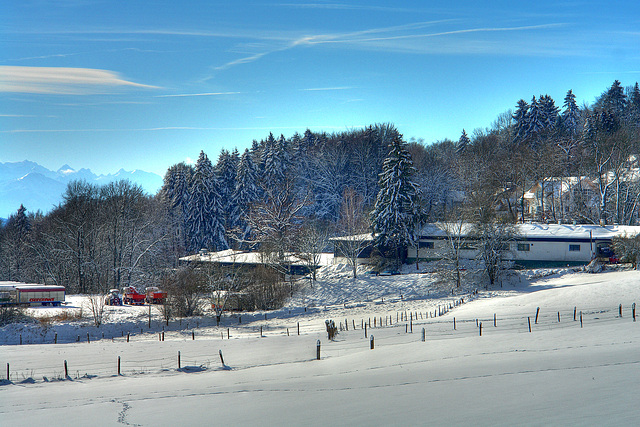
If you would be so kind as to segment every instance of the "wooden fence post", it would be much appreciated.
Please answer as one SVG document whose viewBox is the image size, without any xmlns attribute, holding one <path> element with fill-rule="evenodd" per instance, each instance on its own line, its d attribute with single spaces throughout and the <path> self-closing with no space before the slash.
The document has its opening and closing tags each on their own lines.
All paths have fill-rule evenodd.
<svg viewBox="0 0 640 427">
<path fill-rule="evenodd" d="M 120 376 L 121 374 L 121 358 L 122 357 L 118 356 L 117 361 L 117 375 Z"/>
<path fill-rule="evenodd" d="M 87 334 L 87 343 L 90 343 L 90 336 L 88 331 Z"/>
<path fill-rule="evenodd" d="M 219 350 L 219 355 L 223 368 L 225 365 L 223 357 L 222 350 Z"/>
<path fill-rule="evenodd" d="M 422 342 L 425 342 L 426 340 L 426 333 L 425 328 L 422 328 Z"/>
<path fill-rule="evenodd" d="M 580 311 L 580 319 L 581 329 L 583 326 L 583 324 L 582 311 Z"/>
<path fill-rule="evenodd" d="M 181 354 L 179 350 L 178 353 L 178 369 L 181 369 Z"/>
<path fill-rule="evenodd" d="M 574 306 L 574 311 L 573 320 L 576 321 L 576 315 L 577 307 Z"/>
<path fill-rule="evenodd" d="M 537 324 L 539 312 L 540 308 L 538 307 L 537 307 L 535 319 L 535 322 L 533 323 Z"/>
<path fill-rule="evenodd" d="M 531 332 L 531 326 L 530 317 L 528 317 L 528 327 L 530 334 Z"/>
<path fill-rule="evenodd" d="M 366 339 L 367 337 L 367 325 L 365 322 L 364 327 L 364 335 Z"/>
<path fill-rule="evenodd" d="M 622 304 L 620 304 L 619 307 L 619 317 L 623 317 L 622 312 Z"/>
<path fill-rule="evenodd" d="M 230 328 L 227 328 L 227 339 L 230 339 Z"/>
<path fill-rule="evenodd" d="M 54 338 L 54 344 L 57 344 L 57 341 L 58 335 L 56 331 Z"/>
<path fill-rule="evenodd" d="M 493 318 L 494 327 L 497 327 L 496 322 L 496 315 L 494 312 L 494 320 Z"/>
<path fill-rule="evenodd" d="M 456 319 L 454 316 L 453 321 L 453 329 L 456 330 Z"/>
<path fill-rule="evenodd" d="M 149 304 L 148 317 L 148 328 L 151 329 L 151 307 Z"/>
<path fill-rule="evenodd" d="M 68 376 L 68 367 L 67 360 L 64 360 L 64 364 L 65 378 L 69 377 Z"/>
<path fill-rule="evenodd" d="M 10 381 L 10 365 L 11 364 L 7 363 L 6 372 L 7 381 Z"/>
<path fill-rule="evenodd" d="M 196 332 L 192 331 L 192 340 L 195 340 L 195 333 Z"/>
<path fill-rule="evenodd" d="M 128 343 L 130 340 L 130 335 L 128 332 L 127 335 L 126 342 Z"/>
<path fill-rule="evenodd" d="M 479 336 L 482 336 L 482 322 L 480 322 L 479 327 Z"/>
<path fill-rule="evenodd" d="M 297 334 L 299 337 L 300 333 L 300 325 L 298 321 L 297 326 Z"/>
<path fill-rule="evenodd" d="M 373 350 L 374 348 L 374 337 L 375 336 L 371 335 L 370 340 L 370 349 Z"/>
<path fill-rule="evenodd" d="M 633 320 L 635 323 L 636 319 L 636 304 L 635 301 L 632 305 L 632 312 Z"/>
</svg>

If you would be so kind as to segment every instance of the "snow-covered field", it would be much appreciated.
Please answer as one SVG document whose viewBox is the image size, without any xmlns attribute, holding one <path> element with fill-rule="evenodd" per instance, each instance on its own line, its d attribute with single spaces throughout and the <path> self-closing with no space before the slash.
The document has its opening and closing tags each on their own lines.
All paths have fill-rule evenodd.
<svg viewBox="0 0 640 427">
<path fill-rule="evenodd" d="M 148 307 L 108 307 L 108 321 L 99 328 L 90 325 L 88 309 L 82 308 L 82 320 L 11 325 L 0 328 L 0 369 L 10 365 L 10 381 L 0 386 L 0 425 L 208 425 L 214 424 L 259 425 L 583 425 L 637 424 L 640 380 L 640 323 L 632 320 L 632 304 L 640 301 L 640 272 L 615 271 L 593 274 L 565 270 L 521 272 L 496 289 L 474 293 L 474 287 L 455 291 L 438 284 L 432 276 L 407 265 L 401 276 L 379 277 L 362 275 L 355 281 L 338 265 L 323 270 L 320 281 L 308 287 L 280 311 L 235 314 L 224 318 L 219 327 L 210 316 L 169 323 L 163 340 L 160 314 L 153 308 L 151 330 L 148 326 Z M 33 316 L 47 317 L 62 312 L 78 316 L 83 303 L 81 297 L 70 297 L 71 304 L 61 309 L 31 309 Z M 326 339 L 324 319 L 350 325 L 332 343 Z M 316 360 L 317 340 L 321 341 L 321 360 Z M 370 321 L 366 339 L 361 326 Z M 68 363 L 68 378 L 64 374 L 64 360 Z M 117 375 L 118 356 L 121 362 L 121 375 Z M 182 369 L 178 370 L 178 351 Z"/>
</svg>

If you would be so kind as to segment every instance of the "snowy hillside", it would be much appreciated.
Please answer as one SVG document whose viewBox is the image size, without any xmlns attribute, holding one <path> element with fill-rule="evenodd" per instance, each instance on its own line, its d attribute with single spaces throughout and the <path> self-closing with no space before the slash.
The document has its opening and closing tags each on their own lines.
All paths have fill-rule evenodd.
<svg viewBox="0 0 640 427">
<path fill-rule="evenodd" d="M 513 277 L 501 290 L 431 299 L 436 282 L 419 273 L 388 277 L 363 277 L 355 282 L 333 266 L 325 271 L 321 281 L 293 300 L 290 306 L 275 312 L 233 314 L 217 327 L 210 317 L 171 322 L 162 341 L 162 327 L 156 311 L 149 331 L 147 307 L 111 307 L 111 321 L 97 329 L 82 321 L 44 323 L 36 328 L 11 326 L 0 329 L 0 364 L 10 364 L 11 382 L 0 386 L 0 418 L 8 425 L 62 424 L 69 425 L 147 425 L 208 425 L 212 422 L 239 425 L 522 425 L 587 425 L 634 424 L 637 419 L 637 396 L 640 377 L 640 323 L 632 320 L 632 304 L 640 300 L 640 272 L 614 271 L 599 274 L 535 271 Z M 333 342 L 326 341 L 324 319 L 350 324 Z M 81 299 L 73 297 L 69 306 L 58 311 L 72 314 L 80 309 Z M 329 289 L 345 289 L 341 297 L 320 297 Z M 32 344 L 15 345 L 19 334 Z M 321 342 L 321 360 L 316 360 L 317 340 Z M 315 305 L 306 309 L 299 304 L 306 299 Z M 54 309 L 34 309 L 42 317 Z M 52 344 L 54 331 L 59 331 L 59 344 Z M 64 378 L 63 361 L 68 361 L 68 378 Z M 361 326 L 370 321 L 366 339 Z M 121 373 L 117 375 L 117 359 L 121 359 Z"/>
</svg>

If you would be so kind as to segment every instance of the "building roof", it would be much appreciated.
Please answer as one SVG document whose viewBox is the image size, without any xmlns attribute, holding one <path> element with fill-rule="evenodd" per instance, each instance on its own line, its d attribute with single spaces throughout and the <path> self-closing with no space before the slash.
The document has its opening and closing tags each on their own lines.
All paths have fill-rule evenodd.
<svg viewBox="0 0 640 427">
<path fill-rule="evenodd" d="M 261 252 L 242 251 L 229 249 L 224 251 L 212 252 L 204 252 L 180 258 L 180 261 L 187 262 L 210 262 L 224 264 L 261 264 L 266 263 Z M 291 265 L 305 265 L 305 262 L 292 253 L 285 253 L 285 261 Z M 320 253 L 320 266 L 331 265 L 334 254 L 327 253 Z"/>
<path fill-rule="evenodd" d="M 526 223 L 514 225 L 516 234 L 521 238 L 526 239 L 565 239 L 569 240 L 576 239 L 611 239 L 614 237 L 633 237 L 640 234 L 640 226 L 628 226 L 610 225 L 604 226 L 585 224 L 554 224 Z M 446 230 L 447 223 L 431 223 L 424 226 L 418 234 L 420 238 L 426 238 L 441 239 L 447 236 Z M 472 234 L 474 224 L 468 223 L 461 224 L 448 223 L 456 235 L 459 228 L 462 236 L 468 236 Z M 348 236 L 333 238 L 333 240 L 344 240 L 351 239 L 374 240 L 370 234 L 366 235 Z"/>
</svg>

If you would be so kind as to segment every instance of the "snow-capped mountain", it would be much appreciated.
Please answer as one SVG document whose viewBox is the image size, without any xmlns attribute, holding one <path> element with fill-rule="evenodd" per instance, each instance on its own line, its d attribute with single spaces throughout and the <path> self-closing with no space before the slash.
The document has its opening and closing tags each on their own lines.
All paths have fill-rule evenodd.
<svg viewBox="0 0 640 427">
<path fill-rule="evenodd" d="M 91 170 L 83 168 L 78 171 L 66 164 L 56 171 L 52 171 L 34 162 L 25 160 L 21 162 L 12 162 L 0 163 L 0 218 L 7 218 L 17 210 L 22 203 L 31 213 L 40 210 L 45 214 L 61 202 L 63 194 L 69 182 L 75 180 L 84 180 L 88 182 L 103 185 L 113 181 L 127 179 L 139 185 L 150 194 L 155 194 L 162 185 L 162 177 L 156 174 L 138 170 L 128 171 L 121 169 L 114 174 L 102 175 L 96 175 Z"/>
</svg>

